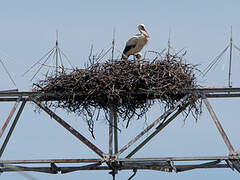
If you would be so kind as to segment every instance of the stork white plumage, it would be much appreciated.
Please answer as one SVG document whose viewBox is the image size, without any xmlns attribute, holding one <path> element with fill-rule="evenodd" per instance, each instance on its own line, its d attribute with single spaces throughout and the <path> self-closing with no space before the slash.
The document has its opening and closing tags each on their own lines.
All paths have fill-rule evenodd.
<svg viewBox="0 0 240 180">
<path fill-rule="evenodd" d="M 140 24 L 139 26 L 138 24 L 138 28 L 140 32 L 140 34 L 138 34 L 129 39 L 127 42 L 123 52 L 122 57 L 123 60 L 127 60 L 130 55 L 135 55 L 141 51 L 144 46 L 148 43 L 149 37 L 148 32 L 147 32 L 144 24 Z"/>
</svg>

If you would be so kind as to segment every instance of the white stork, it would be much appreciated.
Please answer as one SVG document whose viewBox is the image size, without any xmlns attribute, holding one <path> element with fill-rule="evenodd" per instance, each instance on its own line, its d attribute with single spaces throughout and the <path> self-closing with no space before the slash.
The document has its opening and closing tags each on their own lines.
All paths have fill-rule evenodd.
<svg viewBox="0 0 240 180">
<path fill-rule="evenodd" d="M 140 24 L 139 26 L 138 24 L 138 28 L 140 32 L 140 34 L 138 34 L 129 39 L 126 44 L 125 48 L 123 52 L 122 57 L 123 60 L 127 60 L 130 55 L 135 55 L 141 51 L 144 46 L 148 43 L 149 36 L 147 32 L 144 24 Z M 137 58 L 139 58 L 138 55 Z"/>
</svg>

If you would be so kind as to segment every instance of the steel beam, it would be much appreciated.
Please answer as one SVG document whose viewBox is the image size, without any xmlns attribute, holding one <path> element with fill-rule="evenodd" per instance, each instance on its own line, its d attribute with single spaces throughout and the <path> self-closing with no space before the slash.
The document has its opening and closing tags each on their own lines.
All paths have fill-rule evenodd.
<svg viewBox="0 0 240 180">
<path fill-rule="evenodd" d="M 10 138 L 15 127 L 22 112 L 26 103 L 26 101 L 23 101 L 19 109 L 13 122 L 11 127 L 10 128 L 8 133 L 6 137 L 0 150 L 0 158 L 1 158 L 4 151 Z"/>
<path fill-rule="evenodd" d="M 208 98 L 240 98 L 240 93 L 229 94 L 229 93 L 208 93 L 204 95 Z M 0 102 L 16 102 L 18 100 L 18 96 L 16 97 L 0 97 Z M 26 100 L 24 101 L 30 101 L 30 100 L 27 95 L 26 97 L 22 98 L 21 99 L 20 101 Z M 159 99 L 159 96 L 158 95 L 155 95 L 151 98 L 148 99 Z M 52 97 L 49 101 L 53 101 L 58 99 L 56 97 Z M 31 96 L 34 97 L 38 97 L 36 96 Z M 43 99 L 42 101 L 44 101 Z"/>
<path fill-rule="evenodd" d="M 231 165 L 230 167 L 236 169 L 240 174 L 240 160 L 238 159 L 232 159 L 231 161 L 230 159 Z M 226 160 L 226 162 L 227 162 L 227 161 Z"/>
<path fill-rule="evenodd" d="M 177 168 L 177 172 L 189 171 L 190 170 L 201 168 L 209 168 L 218 164 L 222 161 L 218 160 L 217 160 L 215 161 L 210 162 L 199 164 L 200 165 L 195 165 L 191 167 L 192 166 L 187 167 Z"/>
<path fill-rule="evenodd" d="M 107 166 L 90 165 L 88 166 L 83 166 L 75 167 L 77 166 L 65 167 L 58 167 L 58 171 L 57 172 L 52 169 L 51 167 L 22 167 L 24 166 L 4 167 L 0 168 L 0 172 L 18 172 L 29 171 L 45 173 L 55 174 L 58 172 L 64 173 L 75 172 L 73 171 L 96 170 L 111 170 L 111 168 Z M 134 170 L 132 169 L 139 170 L 152 170 L 168 172 L 172 172 L 172 170 L 170 166 L 157 166 L 155 165 L 151 166 L 147 165 L 143 165 L 139 164 L 140 165 L 130 166 L 122 166 L 118 168 L 121 170 Z M 206 163 L 206 165 L 202 164 L 179 165 L 175 165 L 176 169 L 180 169 L 178 170 L 185 169 L 200 169 L 219 168 L 228 168 L 230 167 L 226 164 L 214 164 L 210 165 Z"/>
<path fill-rule="evenodd" d="M 112 109 L 111 109 L 109 113 L 109 155 L 112 155 L 113 153 L 113 117 L 114 119 L 113 115 L 114 113 Z"/>
<path fill-rule="evenodd" d="M 208 88 L 202 88 L 188 89 L 181 91 L 184 93 L 205 93 L 203 94 L 210 93 L 240 93 L 240 87 L 232 88 L 234 87 L 229 88 L 231 87 L 212 87 Z"/>
<path fill-rule="evenodd" d="M 240 93 L 240 87 L 232 88 L 227 87 L 223 87 L 217 88 L 219 87 L 214 87 L 212 88 L 204 88 L 186 89 L 181 91 L 180 93 L 186 94 L 191 93 L 202 93 L 206 94 L 213 93 Z M 66 94 L 67 95 L 71 95 L 72 94 L 67 93 L 46 93 L 39 91 L 40 92 L 26 91 L 21 92 L 9 91 L 0 91 L 0 97 L 13 97 L 26 96 L 30 97 L 49 96 L 55 97 L 58 95 L 62 95 Z M 159 93 L 159 91 L 155 91 L 152 90 L 148 91 L 139 91 L 136 93 L 141 94 L 147 93 L 149 94 L 158 95 Z M 73 96 L 74 95 L 84 95 L 83 91 L 78 93 L 72 93 Z"/>
<path fill-rule="evenodd" d="M 120 162 L 137 162 L 142 161 L 140 162 L 147 161 L 153 161 L 151 162 L 158 161 L 204 161 L 219 160 L 223 161 L 224 160 L 229 160 L 233 158 L 236 159 L 240 159 L 240 156 L 236 157 L 224 156 L 197 156 L 193 157 L 161 157 L 145 158 L 121 158 L 117 160 Z"/>
<path fill-rule="evenodd" d="M 240 93 L 232 93 L 234 94 L 228 93 L 220 93 L 222 94 L 218 93 L 209 93 L 204 95 L 208 98 L 239 98 L 240 97 Z"/>
<path fill-rule="evenodd" d="M 7 119 L 4 124 L 0 132 L 0 138 L 1 138 L 5 130 L 9 123 L 9 122 L 11 119 L 13 115 L 16 110 L 19 103 L 20 98 L 19 97 L 16 103 L 15 103 L 11 111 L 10 112 L 8 117 L 7 118 Z"/>
<path fill-rule="evenodd" d="M 29 99 L 28 98 L 20 98 L 20 100 L 19 100 L 19 97 L 21 97 L 20 95 L 19 97 L 4 97 L 4 98 L 0 97 L 0 102 L 15 102 L 19 100 L 19 101 L 29 101 Z"/>
<path fill-rule="evenodd" d="M 116 154 L 118 151 L 118 120 L 117 113 L 115 110 L 113 116 L 114 117 L 113 121 L 114 119 L 114 153 Z"/>
<path fill-rule="evenodd" d="M 175 106 L 171 108 L 162 115 L 151 124 L 145 129 L 134 138 L 120 150 L 119 151 L 116 155 L 118 156 L 131 146 L 133 144 L 146 133 L 152 128 L 156 125 L 162 120 L 164 119 L 177 109 L 182 103 L 184 103 L 185 100 L 190 97 L 190 94 L 186 95 L 174 105 Z"/>
<path fill-rule="evenodd" d="M 225 132 L 222 126 L 215 113 L 213 109 L 208 100 L 209 99 L 204 98 L 203 100 L 213 120 L 218 130 L 222 137 L 230 152 L 232 154 L 234 153 L 234 149 L 231 143 L 228 138 L 228 137 Z"/>
<path fill-rule="evenodd" d="M 69 169 L 65 168 L 61 168 L 61 173 L 63 174 L 72 172 L 80 170 L 87 169 L 97 168 L 102 164 L 100 163 L 93 163 L 95 164 L 91 164 L 87 165 L 74 168 L 67 168 Z"/>
<path fill-rule="evenodd" d="M 0 93 L 9 92 L 18 92 L 18 89 L 12 89 L 8 90 L 1 90 Z"/>
<path fill-rule="evenodd" d="M 34 172 L 47 173 L 52 174 L 56 174 L 56 172 L 51 169 L 53 168 L 49 167 L 26 167 L 22 166 L 8 165 L 4 165 L 2 166 L 4 167 L 0 168 L 0 172 L 27 172 L 29 171 Z M 30 179 L 32 179 L 31 177 Z"/>
<path fill-rule="evenodd" d="M 218 160 L 222 161 L 231 160 L 238 160 L 240 159 L 240 155 L 239 157 L 225 156 L 197 156 L 193 157 L 163 157 L 143 158 L 120 158 L 116 160 L 122 163 L 135 162 L 142 162 L 140 163 L 147 162 L 154 162 L 173 161 L 205 161 Z M 60 163 L 97 163 L 102 162 L 102 159 L 34 159 L 36 160 L 30 159 L 32 160 L 0 160 L 0 164 L 41 164 Z"/>
<path fill-rule="evenodd" d="M 82 142 L 86 145 L 97 154 L 101 157 L 103 158 L 104 157 L 104 153 L 96 146 L 92 143 L 85 137 L 72 127 L 57 115 L 53 112 L 46 106 L 41 103 L 41 102 L 36 99 L 31 97 L 31 100 L 42 109 L 54 119 L 61 125 Z"/>
<path fill-rule="evenodd" d="M 160 124 L 152 134 L 150 135 L 140 144 L 130 153 L 128 153 L 130 154 L 126 156 L 126 158 L 130 158 L 131 157 L 138 151 L 147 143 L 156 135 L 165 127 L 173 120 L 182 112 L 185 110 L 188 105 L 187 103 L 186 105 L 185 105 L 179 109 L 178 110 L 175 114 L 171 116 L 168 120 Z"/>
<path fill-rule="evenodd" d="M 42 164 L 59 163 L 97 163 L 102 161 L 102 159 L 37 159 L 33 160 L 0 160 L 0 164 Z"/>
</svg>

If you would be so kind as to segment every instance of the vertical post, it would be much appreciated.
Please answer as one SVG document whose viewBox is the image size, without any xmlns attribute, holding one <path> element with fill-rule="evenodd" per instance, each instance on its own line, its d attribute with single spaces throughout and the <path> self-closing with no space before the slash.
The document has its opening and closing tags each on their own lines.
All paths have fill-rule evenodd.
<svg viewBox="0 0 240 180">
<path fill-rule="evenodd" d="M 171 46 L 170 42 L 171 30 L 172 29 L 169 29 L 169 33 L 168 44 L 168 53 L 167 53 L 169 57 L 170 53 L 170 50 Z"/>
<path fill-rule="evenodd" d="M 112 47 L 112 62 L 114 60 L 114 56 L 115 44 L 115 29 L 113 30 L 113 34 Z"/>
<path fill-rule="evenodd" d="M 113 141 L 112 136 L 114 132 L 114 153 L 116 154 L 118 151 L 118 132 L 117 127 L 118 129 L 117 122 L 117 113 L 115 109 L 115 107 L 113 107 L 112 109 L 111 107 L 110 114 L 111 117 L 110 118 L 111 134 L 111 140 L 109 136 L 109 149 L 110 147 L 110 143 L 111 141 L 111 146 L 112 148 L 112 143 Z M 113 31 L 112 49 L 112 55 L 111 59 L 112 57 L 112 62 L 114 61 L 114 57 L 115 43 L 115 27 Z M 110 130 L 109 128 L 109 132 L 110 134 Z M 114 130 L 113 132 L 111 131 Z"/>
<path fill-rule="evenodd" d="M 109 118 L 109 154 L 112 155 L 113 153 L 113 117 L 114 119 L 113 114 L 114 114 L 112 109 L 110 109 Z"/>
<path fill-rule="evenodd" d="M 58 73 L 58 40 L 56 40 L 56 45 L 55 49 L 56 57 L 56 77 Z"/>
<path fill-rule="evenodd" d="M 209 102 L 205 97 L 203 100 L 213 120 L 218 129 L 218 130 L 220 133 L 222 137 L 230 152 L 230 153 L 234 153 L 234 151 L 233 147 L 230 142 L 227 136 L 220 123 L 212 107 Z"/>
<path fill-rule="evenodd" d="M 10 128 L 10 129 L 2 146 L 0 150 L 0 158 L 1 158 L 4 151 L 10 138 L 15 127 L 21 114 L 26 103 L 26 100 L 24 99 L 18 111 L 18 113 L 17 113 L 12 125 Z"/>
<path fill-rule="evenodd" d="M 114 153 L 116 154 L 118 151 L 118 119 L 116 110 L 114 110 L 113 114 L 114 112 Z"/>
<path fill-rule="evenodd" d="M 231 25 L 231 30 L 230 45 L 230 52 L 229 67 L 229 71 L 228 82 L 228 86 L 231 87 L 232 87 L 231 82 L 231 73 L 232 59 L 232 27 Z"/>
</svg>

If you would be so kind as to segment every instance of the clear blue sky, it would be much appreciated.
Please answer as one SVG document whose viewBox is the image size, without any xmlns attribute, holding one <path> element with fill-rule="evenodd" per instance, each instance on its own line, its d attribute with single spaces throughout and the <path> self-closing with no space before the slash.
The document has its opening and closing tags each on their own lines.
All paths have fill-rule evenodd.
<svg viewBox="0 0 240 180">
<path fill-rule="evenodd" d="M 0 11 L 0 57 L 8 68 L 17 84 L 19 90 L 29 90 L 33 84 L 29 80 L 31 76 L 21 76 L 31 65 L 53 47 L 56 39 L 56 30 L 58 30 L 60 46 L 68 56 L 73 64 L 82 69 L 88 58 L 90 47 L 93 43 L 95 52 L 108 49 L 111 44 L 113 28 L 116 30 L 116 45 L 119 50 L 123 49 L 128 38 L 137 33 L 137 25 L 141 23 L 145 24 L 151 38 L 147 47 L 142 51 L 151 50 L 159 51 L 167 46 L 168 35 L 170 28 L 172 45 L 177 49 L 186 48 L 188 62 L 194 64 L 201 64 L 200 69 L 205 66 L 229 44 L 230 28 L 232 24 L 234 43 L 240 47 L 240 33 L 239 12 L 240 2 L 236 0 L 222 1 L 213 0 L 193 1 L 188 0 L 176 1 L 137 1 L 133 0 L 109 1 L 80 1 L 74 0 L 70 1 L 56 0 L 29 1 L 25 0 L 17 1 L 10 0 L 1 2 Z M 32 110 L 36 107 L 28 103 L 9 143 L 2 159 L 29 159 L 52 158 L 75 158 L 98 157 L 44 113 L 37 114 Z M 202 116 L 197 123 L 191 117 L 184 123 L 181 116 L 138 153 L 135 157 L 145 157 L 149 154 L 153 157 L 176 156 L 194 156 L 227 155 L 228 151 L 204 106 Z M 156 179 L 182 179 L 186 180 L 195 179 L 239 179 L 239 174 L 228 169 L 212 170 L 197 170 L 181 173 L 168 173 L 148 171 L 139 171 L 134 179 L 142 180 L 147 178 Z M 239 138 L 239 123 L 237 114 L 238 106 L 238 99 L 221 100 L 210 100 L 236 150 L 240 148 Z M 97 139 L 93 140 L 86 129 L 86 123 L 74 116 L 58 110 L 57 112 L 72 125 L 105 151 L 107 151 L 106 142 L 106 134 L 108 127 L 104 120 L 98 121 L 96 132 Z M 228 53 L 215 69 L 206 78 L 199 78 L 200 85 L 212 85 L 223 86 L 227 85 Z M 41 180 L 46 179 L 53 180 L 58 179 L 111 179 L 107 172 L 91 172 L 76 172 L 64 175 L 52 175 L 36 173 L 27 173 Z M 121 140 L 120 147 L 132 137 L 147 126 L 143 121 L 137 121 L 128 129 L 124 129 L 120 135 Z M 233 63 L 233 77 L 232 82 L 235 87 L 240 85 L 239 79 L 240 53 L 234 50 Z M 15 88 L 12 84 L 9 84 L 9 79 L 0 65 L 0 90 Z M 1 113 L 0 127 L 3 124 L 13 104 L 9 103 L 0 103 Z M 149 123 L 161 114 L 158 104 L 147 114 Z M 0 178 L 7 180 L 14 179 L 27 179 L 18 173 L 3 173 Z M 132 174 L 131 170 L 118 173 L 117 179 L 126 179 Z"/>
</svg>

